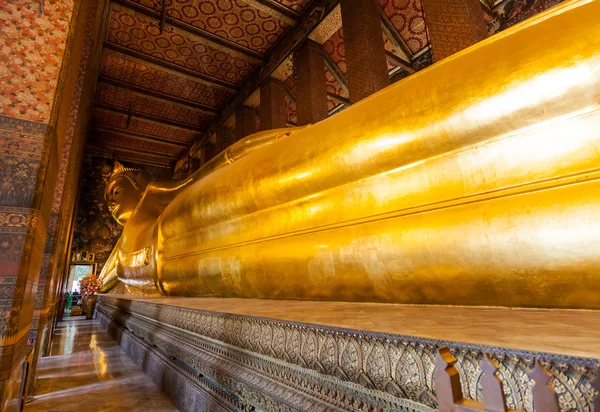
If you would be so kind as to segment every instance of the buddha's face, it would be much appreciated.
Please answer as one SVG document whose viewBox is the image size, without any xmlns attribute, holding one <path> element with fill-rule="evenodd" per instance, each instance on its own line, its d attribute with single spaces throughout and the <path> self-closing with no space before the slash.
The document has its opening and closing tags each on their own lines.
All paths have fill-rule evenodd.
<svg viewBox="0 0 600 412">
<path fill-rule="evenodd" d="M 108 208 L 111 214 L 119 224 L 124 226 L 129 218 L 131 216 L 141 199 L 142 194 L 127 177 L 121 176 L 112 181 L 106 189 L 105 196 L 108 204 Z"/>
</svg>

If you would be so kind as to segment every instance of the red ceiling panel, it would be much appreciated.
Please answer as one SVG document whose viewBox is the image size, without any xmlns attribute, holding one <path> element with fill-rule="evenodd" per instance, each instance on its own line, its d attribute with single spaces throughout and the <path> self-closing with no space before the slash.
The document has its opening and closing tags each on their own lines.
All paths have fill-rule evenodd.
<svg viewBox="0 0 600 412">
<path fill-rule="evenodd" d="M 127 121 L 128 116 L 124 114 L 112 112 L 107 110 L 96 109 L 96 121 L 98 126 L 110 127 L 118 129 L 122 129 L 128 131 L 141 133 L 152 136 L 163 137 L 163 138 L 187 143 L 191 143 L 200 136 L 200 133 L 193 130 L 175 127 L 152 121 L 141 119 L 134 117 L 131 118 L 128 126 Z"/>
<path fill-rule="evenodd" d="M 323 45 L 324 49 L 329 55 L 333 61 L 337 65 L 341 72 L 345 74 L 347 70 L 347 64 L 345 56 L 345 50 L 343 38 L 343 30 L 341 27 L 337 32 L 332 35 Z"/>
<path fill-rule="evenodd" d="M 288 26 L 284 23 L 261 11 L 239 0 L 170 0 L 166 10 L 167 15 L 171 17 L 258 52 L 265 53 L 278 39 Z M 133 0 L 158 12 L 162 10 L 162 2 L 158 0 Z"/>
<path fill-rule="evenodd" d="M 187 124 L 199 128 L 205 128 L 213 116 L 187 106 L 151 97 L 133 92 L 129 90 L 113 86 L 108 84 L 100 83 L 98 89 L 98 102 L 104 104 L 114 107 L 129 110 L 130 108 L 133 113 L 140 113 L 168 120 L 171 120 Z"/>
<path fill-rule="evenodd" d="M 175 73 L 113 51 L 105 51 L 102 69 L 102 75 L 123 82 L 194 102 L 217 108 L 221 108 L 232 95 L 221 88 L 208 86 L 183 75 L 179 75 Z"/>
<path fill-rule="evenodd" d="M 108 41 L 148 55 L 215 78 L 235 84 L 239 84 L 250 72 L 254 68 L 253 64 L 240 55 L 233 52 L 218 50 L 210 46 L 196 36 L 179 29 L 166 25 L 161 35 L 158 20 L 141 14 L 122 6 L 114 4 L 111 11 Z"/>
<path fill-rule="evenodd" d="M 416 53 L 427 45 L 428 41 L 421 1 L 417 0 L 379 0 L 379 4 L 406 44 L 412 53 Z"/>
</svg>

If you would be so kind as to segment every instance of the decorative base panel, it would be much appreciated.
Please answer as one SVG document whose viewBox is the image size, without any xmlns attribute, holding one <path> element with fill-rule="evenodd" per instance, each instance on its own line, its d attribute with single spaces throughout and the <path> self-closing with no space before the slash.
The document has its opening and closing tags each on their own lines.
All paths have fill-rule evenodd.
<svg viewBox="0 0 600 412">
<path fill-rule="evenodd" d="M 595 393 L 591 383 L 598 360 L 594 358 L 495 347 L 312 324 L 178 306 L 176 298 L 166 304 L 147 299 L 100 296 L 98 309 L 102 323 L 119 342 L 123 348 L 184 411 L 258 410 L 271 411 L 433 411 L 437 406 L 433 380 L 435 353 L 440 346 L 448 346 L 458 360 L 457 367 L 466 397 L 481 400 L 481 370 L 479 363 L 484 353 L 489 353 L 500 366 L 498 374 L 503 384 L 509 408 L 540 412 L 531 401 L 531 381 L 527 374 L 537 358 L 553 374 L 550 384 L 558 394 L 561 411 L 592 412 Z"/>
</svg>

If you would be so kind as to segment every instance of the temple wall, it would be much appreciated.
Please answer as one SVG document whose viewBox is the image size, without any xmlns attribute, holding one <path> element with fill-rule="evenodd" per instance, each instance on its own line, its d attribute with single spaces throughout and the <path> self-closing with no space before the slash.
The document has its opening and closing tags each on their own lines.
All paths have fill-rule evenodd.
<svg viewBox="0 0 600 412">
<path fill-rule="evenodd" d="M 23 381 L 25 358 L 29 367 L 29 391 L 34 389 L 37 362 L 47 344 L 52 327 L 57 288 L 61 282 L 64 269 L 61 251 L 67 242 L 75 200 L 80 166 L 88 123 L 96 73 L 87 66 L 98 57 L 91 51 L 99 35 L 104 1 L 57 0 L 41 2 L 4 2 L 0 8 L 0 21 L 3 29 L 0 39 L 0 143 L 3 148 L 0 158 L 1 167 L 0 221 L 2 225 L 0 259 L 0 387 L 0 410 L 17 410 L 20 401 L 19 394 L 25 387 Z"/>
<path fill-rule="evenodd" d="M 0 201 L 0 307 L 0 410 L 16 410 L 19 402 L 17 398 L 21 387 L 22 367 L 26 354 L 38 280 L 42 264 L 54 188 L 58 168 L 60 149 L 56 129 L 58 119 L 56 109 L 63 97 L 61 85 L 65 74 L 63 70 L 69 57 L 69 34 L 78 11 L 78 3 L 73 0 L 59 0 L 42 3 L 45 8 L 41 11 L 39 2 L 3 2 L 0 9 L 0 20 L 2 27 L 0 35 L 0 143 L 1 147 Z"/>
<path fill-rule="evenodd" d="M 64 97 L 57 114 L 57 134 L 58 144 L 62 149 L 58 165 L 58 172 L 54 189 L 49 222 L 48 236 L 45 244 L 44 257 L 36 294 L 36 304 L 31 324 L 30 341 L 33 351 L 29 359 L 30 366 L 27 393 L 32 395 L 37 381 L 37 365 L 41 356 L 47 352 L 56 316 L 57 297 L 65 272 L 66 255 L 78 187 L 79 178 L 87 132 L 89 128 L 91 110 L 100 53 L 96 45 L 101 36 L 103 12 L 107 3 L 103 0 L 82 3 L 74 31 L 83 35 L 77 36 L 71 44 L 71 59 L 61 88 Z"/>
</svg>

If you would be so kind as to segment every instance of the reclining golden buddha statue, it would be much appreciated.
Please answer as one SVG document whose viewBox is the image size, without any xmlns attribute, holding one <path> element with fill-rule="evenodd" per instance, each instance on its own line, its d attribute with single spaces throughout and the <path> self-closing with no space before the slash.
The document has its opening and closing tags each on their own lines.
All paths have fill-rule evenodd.
<svg viewBox="0 0 600 412">
<path fill-rule="evenodd" d="M 600 308 L 600 0 L 568 2 L 421 71 L 310 127 L 264 131 L 233 144 L 184 181 L 149 182 L 135 170 L 118 167 L 105 192 L 113 216 L 126 227 L 103 273 L 106 291 L 119 279 L 133 292 L 188 296 L 540 307 Z"/>
</svg>

